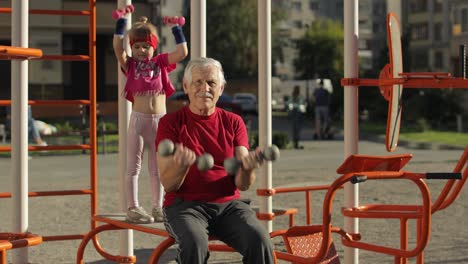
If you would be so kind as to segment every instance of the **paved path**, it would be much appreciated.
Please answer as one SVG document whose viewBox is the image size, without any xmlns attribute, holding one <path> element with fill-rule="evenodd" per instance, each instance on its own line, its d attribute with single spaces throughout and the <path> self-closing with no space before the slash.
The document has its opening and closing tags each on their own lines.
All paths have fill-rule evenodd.
<svg viewBox="0 0 468 264">
<path fill-rule="evenodd" d="M 330 184 L 338 175 L 334 172 L 344 159 L 342 140 L 326 141 L 317 141 L 307 140 L 303 142 L 304 150 L 283 150 L 279 161 L 273 164 L 273 186 L 281 186 Z M 43 197 L 30 199 L 29 218 L 30 231 L 46 235 L 76 233 L 86 233 L 89 229 L 89 199 L 81 197 L 70 196 L 66 197 Z M 460 225 L 468 216 L 468 193 L 465 189 L 453 206 L 434 216 L 431 241 L 427 249 L 426 263 L 468 263 L 468 229 Z M 29 161 L 30 179 L 29 190 L 34 191 L 72 189 L 89 187 L 89 159 L 86 154 L 69 156 L 47 156 L 35 157 Z M 100 213 L 117 212 L 119 195 L 118 168 L 118 154 L 98 155 L 99 194 L 98 199 L 98 207 Z M 461 150 L 417 150 L 400 147 L 396 153 L 412 153 L 414 157 L 405 169 L 421 172 L 450 171 L 461 154 Z M 30 262 L 35 263 L 74 263 L 79 241 L 46 242 L 30 249 Z M 417 200 L 417 196 L 407 183 L 390 183 L 383 188 L 379 185 L 363 185 L 361 192 L 362 201 L 382 202 L 387 199 L 400 201 Z M 392 242 L 395 238 L 395 224 L 383 220 L 373 226 L 361 224 L 361 231 L 377 241 Z M 145 263 L 153 247 L 157 245 L 159 238 L 134 231 L 134 247 L 139 263 Z M 10 199 L 0 199 L 0 232 L 8 232 L 12 221 Z M 7 192 L 11 191 L 10 159 L 0 158 L 0 192 Z M 363 141 L 359 145 L 360 154 L 387 155 L 383 144 Z M 379 254 L 361 251 L 361 263 L 393 263 L 392 258 Z M 274 204 L 283 207 L 301 207 L 303 196 L 283 196 L 274 199 Z M 114 254 L 118 252 L 118 239 L 117 232 L 109 232 L 99 237 L 103 246 L 112 250 Z M 144 165 L 140 185 L 140 200 L 144 206 L 149 207 L 148 176 Z M 241 263 L 239 255 L 214 253 L 210 259 L 210 263 Z M 85 257 L 87 263 L 101 264 L 110 262 L 105 260 L 95 252 L 92 245 L 88 245 Z M 313 197 L 314 222 L 319 222 L 321 206 L 321 194 Z M 242 195 L 253 199 L 255 205 L 259 202 L 254 193 L 259 184 Z M 288 220 L 278 218 L 274 225 L 274 229 L 285 227 Z M 333 220 L 335 225 L 342 226 L 343 220 L 337 212 Z M 440 189 L 441 182 L 437 182 L 430 185 L 434 194 Z M 335 237 L 338 252 L 342 257 L 343 251 L 339 239 Z M 338 211 L 343 201 L 342 195 L 337 195 L 336 200 Z M 301 213 L 298 217 L 298 224 L 303 223 Z M 167 257 L 173 257 L 174 250 L 170 250 Z M 281 248 L 281 242 L 274 242 Z"/>
</svg>

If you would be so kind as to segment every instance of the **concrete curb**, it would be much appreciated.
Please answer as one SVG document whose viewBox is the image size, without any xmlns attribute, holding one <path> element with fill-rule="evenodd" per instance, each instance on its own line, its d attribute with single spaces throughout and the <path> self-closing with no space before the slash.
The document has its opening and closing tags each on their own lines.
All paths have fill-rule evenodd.
<svg viewBox="0 0 468 264">
<path fill-rule="evenodd" d="M 431 142 L 421 142 L 415 141 L 401 140 L 401 138 L 398 142 L 398 146 L 399 146 L 405 147 L 410 149 L 431 150 L 463 150 L 466 148 L 465 147 L 446 144 L 435 143 Z M 385 136 L 382 135 L 378 136 L 367 134 L 362 134 L 361 136 L 361 140 L 366 140 L 374 142 L 383 143 L 385 143 Z"/>
</svg>

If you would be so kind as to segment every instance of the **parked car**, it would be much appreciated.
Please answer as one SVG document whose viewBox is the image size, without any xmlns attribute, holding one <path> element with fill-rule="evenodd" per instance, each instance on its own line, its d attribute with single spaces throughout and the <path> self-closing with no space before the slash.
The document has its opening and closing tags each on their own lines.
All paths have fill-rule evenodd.
<svg viewBox="0 0 468 264">
<path fill-rule="evenodd" d="M 177 91 L 169 97 L 167 101 L 167 112 L 174 112 L 188 104 L 188 98 L 186 94 L 182 91 Z M 234 102 L 232 97 L 226 94 L 222 94 L 219 98 L 216 106 L 232 112 L 236 114 L 241 115 L 242 113 L 242 109 L 240 105 Z"/>
<path fill-rule="evenodd" d="M 241 105 L 242 111 L 245 114 L 249 114 L 247 113 L 253 114 L 257 114 L 258 105 L 257 104 L 257 96 L 251 93 L 235 93 L 233 97 L 233 102 Z"/>
</svg>

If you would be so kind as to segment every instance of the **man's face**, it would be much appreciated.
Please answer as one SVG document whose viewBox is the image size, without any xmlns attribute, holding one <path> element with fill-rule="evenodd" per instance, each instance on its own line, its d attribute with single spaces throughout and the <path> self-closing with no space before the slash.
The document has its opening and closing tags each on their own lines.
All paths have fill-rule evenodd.
<svg viewBox="0 0 468 264">
<path fill-rule="evenodd" d="M 193 113 L 201 115 L 209 115 L 213 113 L 220 95 L 223 93 L 224 86 L 219 79 L 219 73 L 216 67 L 212 66 L 206 67 L 196 67 L 192 69 L 192 79 L 191 83 L 184 83 L 184 90 L 188 95 L 190 101 L 189 106 L 190 109 Z"/>
</svg>

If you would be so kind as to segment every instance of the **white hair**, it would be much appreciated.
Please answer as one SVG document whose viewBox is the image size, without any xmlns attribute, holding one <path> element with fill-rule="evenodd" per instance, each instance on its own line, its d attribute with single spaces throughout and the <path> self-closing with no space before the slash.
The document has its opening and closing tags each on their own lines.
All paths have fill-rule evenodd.
<svg viewBox="0 0 468 264">
<path fill-rule="evenodd" d="M 222 66 L 220 62 L 212 58 L 200 57 L 201 58 L 197 58 L 190 60 L 190 61 L 187 65 L 184 72 L 184 83 L 190 84 L 192 81 L 192 69 L 198 67 L 206 67 L 213 66 L 218 69 L 219 76 L 219 80 L 222 86 L 226 84 L 226 82 Z"/>
</svg>

